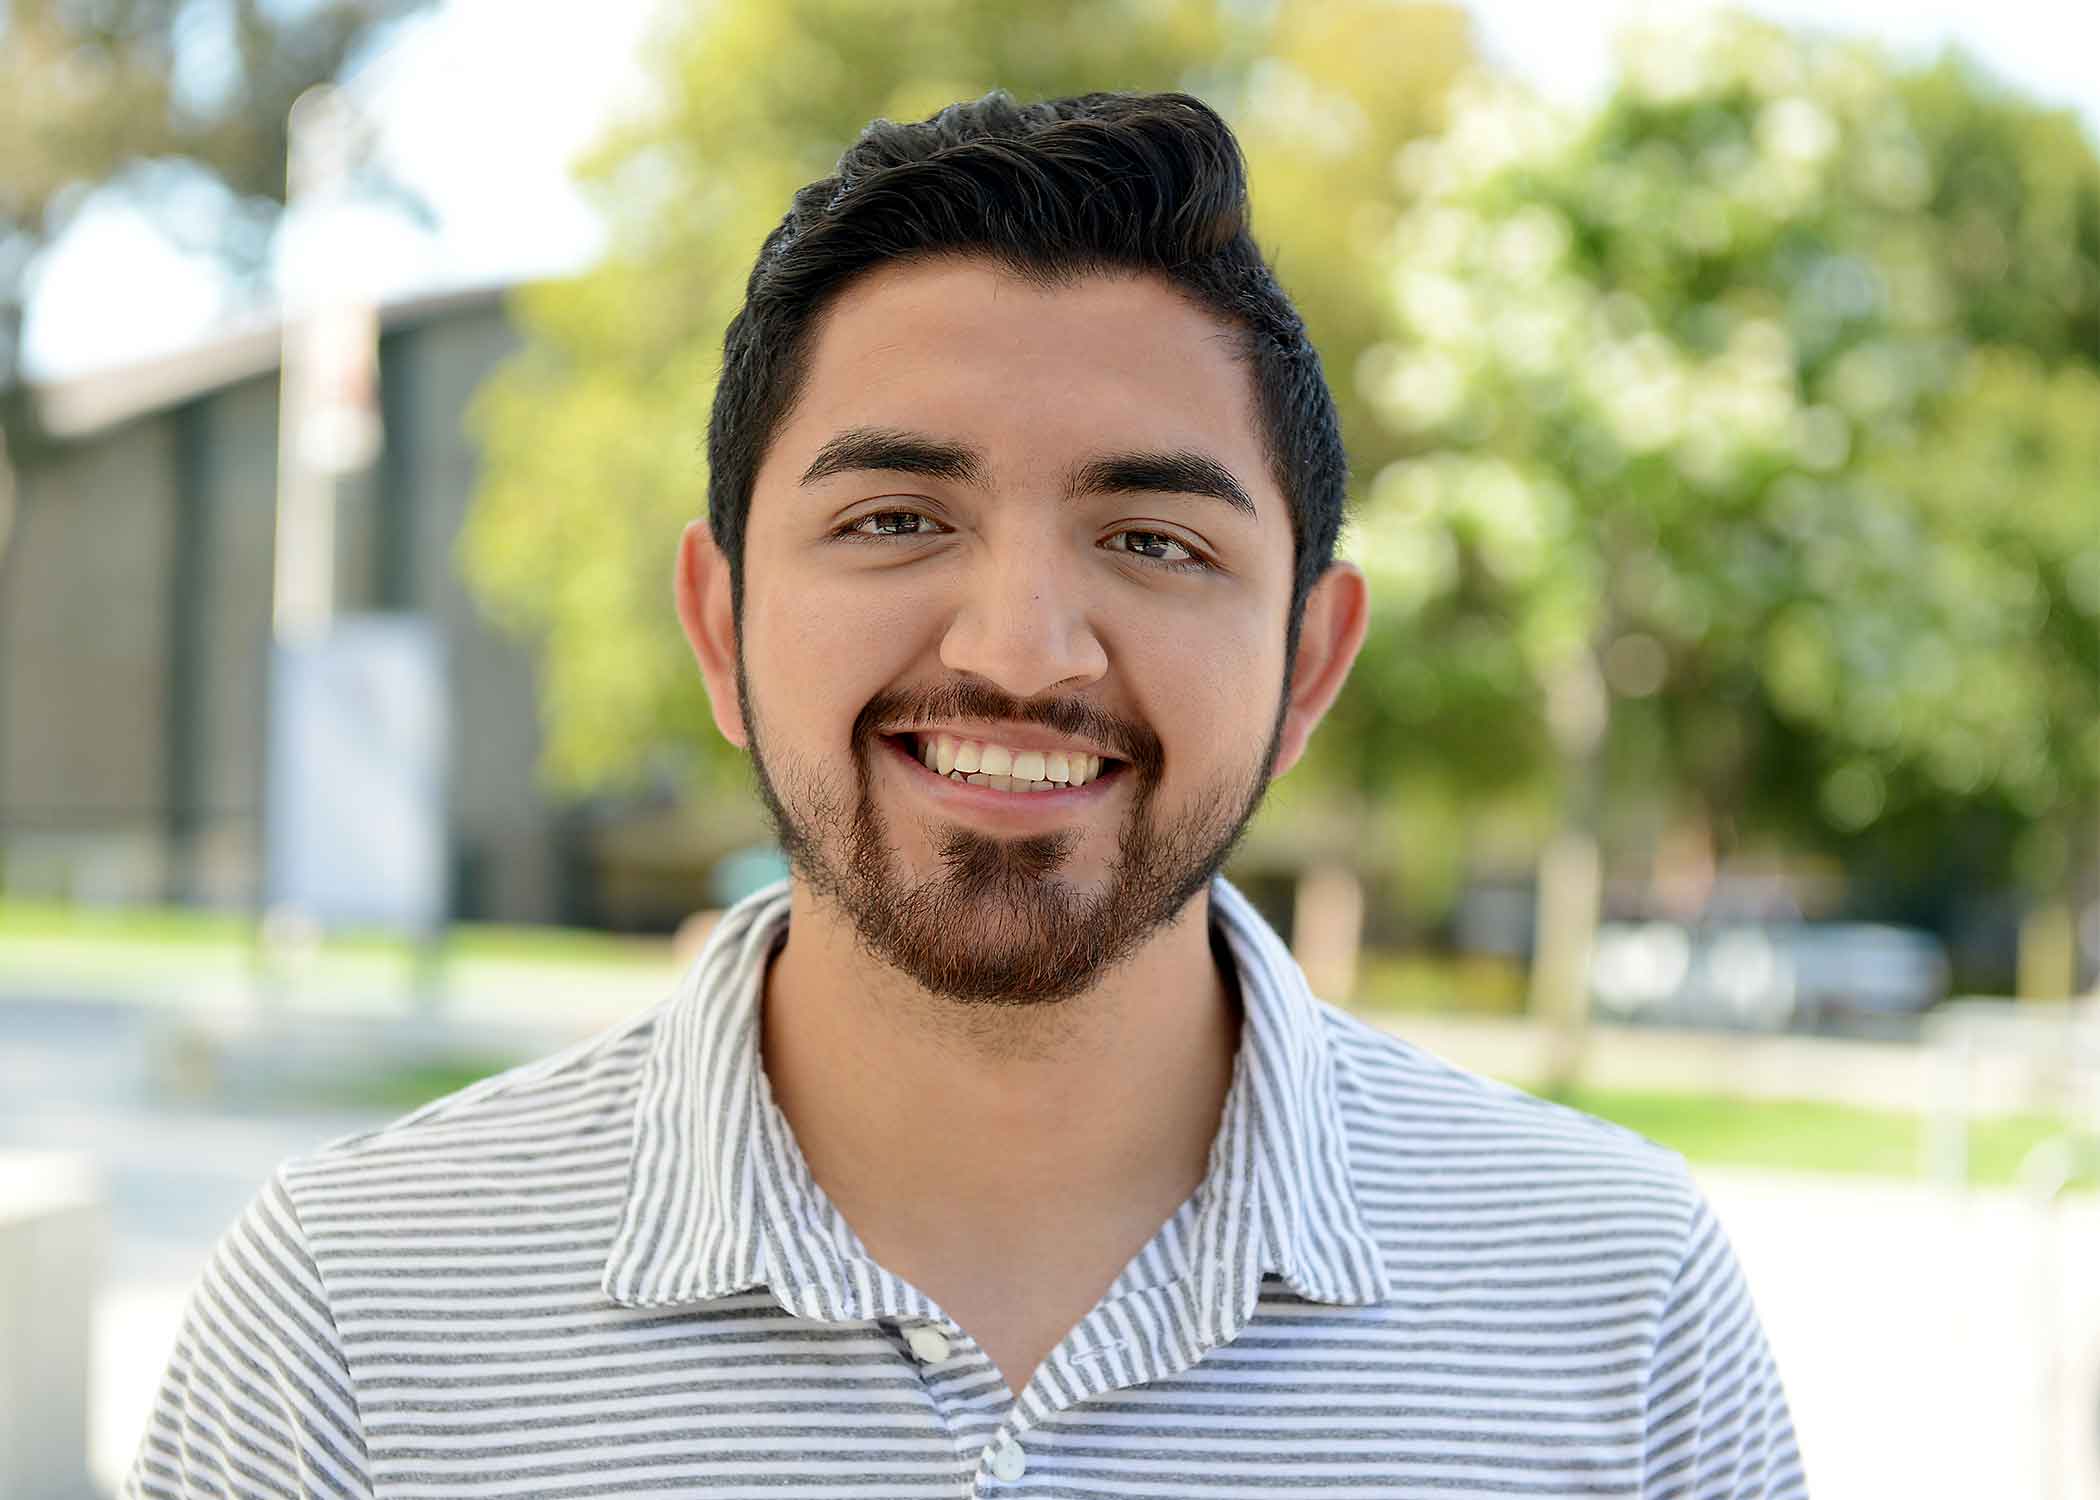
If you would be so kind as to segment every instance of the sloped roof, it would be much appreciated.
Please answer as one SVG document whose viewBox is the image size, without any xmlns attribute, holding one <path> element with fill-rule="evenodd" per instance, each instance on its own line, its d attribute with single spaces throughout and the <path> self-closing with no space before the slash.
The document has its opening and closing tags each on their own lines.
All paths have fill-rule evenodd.
<svg viewBox="0 0 2100 1500">
<path fill-rule="evenodd" d="M 282 324 L 269 319 L 171 355 L 74 377 L 26 383 L 39 425 L 49 437 L 76 442 L 139 418 L 172 408 L 277 369 L 281 352 Z M 379 310 L 381 329 L 390 331 L 501 306 L 511 284 L 503 283 L 426 294 L 385 303 Z"/>
</svg>

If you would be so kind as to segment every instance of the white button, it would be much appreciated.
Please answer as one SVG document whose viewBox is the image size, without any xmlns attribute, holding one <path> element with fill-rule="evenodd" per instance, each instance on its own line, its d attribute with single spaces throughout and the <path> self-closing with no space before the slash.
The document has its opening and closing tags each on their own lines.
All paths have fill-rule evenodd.
<svg viewBox="0 0 2100 1500">
<path fill-rule="evenodd" d="M 1019 1445 L 1008 1439 L 992 1453 L 989 1462 L 993 1475 L 1003 1482 L 1011 1482 L 1022 1477 L 1026 1468 L 1026 1454 Z"/>
<path fill-rule="evenodd" d="M 951 1350 L 949 1341 L 939 1329 L 929 1324 L 919 1324 L 912 1327 L 906 1335 L 908 1344 L 917 1358 L 928 1364 L 939 1363 L 949 1358 Z"/>
</svg>

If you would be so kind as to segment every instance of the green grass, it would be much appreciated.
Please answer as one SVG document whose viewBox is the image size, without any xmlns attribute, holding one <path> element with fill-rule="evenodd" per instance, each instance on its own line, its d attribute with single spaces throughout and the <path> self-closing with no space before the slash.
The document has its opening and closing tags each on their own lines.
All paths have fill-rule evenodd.
<svg viewBox="0 0 2100 1500">
<path fill-rule="evenodd" d="M 169 947 L 244 955 L 254 940 L 253 920 L 245 913 L 145 907 L 108 908 L 12 899 L 0 900 L 0 950 L 13 941 L 92 944 L 114 952 Z M 548 926 L 460 923 L 447 929 L 441 951 L 443 961 L 485 961 L 665 969 L 670 965 L 670 939 Z M 391 933 L 355 931 L 329 935 L 317 947 L 321 955 L 397 956 L 406 962 L 415 956 L 414 945 Z"/>
<path fill-rule="evenodd" d="M 518 1064 L 518 1059 L 477 1058 L 404 1068 L 367 1078 L 349 1077 L 331 1081 L 301 1081 L 279 1093 L 254 1101 L 306 1108 L 339 1108 L 403 1114 Z"/>
<path fill-rule="evenodd" d="M 1746 1099 L 1647 1091 L 1578 1089 L 1546 1097 L 1627 1127 L 1702 1164 L 1895 1177 L 1918 1176 L 1926 1122 L 1918 1114 L 1862 1108 L 1819 1101 Z M 2062 1123 L 2042 1115 L 1990 1117 L 1972 1122 L 1968 1138 L 1971 1183 L 1980 1186 L 2009 1186 L 2029 1149 L 2064 1129 Z"/>
<path fill-rule="evenodd" d="M 1523 965 L 1512 959 L 1487 954 L 1453 955 L 1368 949 L 1361 958 L 1355 992 L 1349 1001 L 1351 1008 L 1431 1014 L 1515 1016 L 1524 1012 L 1528 980 Z"/>
<path fill-rule="evenodd" d="M 223 946 L 245 943 L 251 924 L 245 914 L 173 908 L 104 908 L 10 898 L 0 901 L 0 942 L 16 939 L 68 939 L 115 943 Z"/>
</svg>

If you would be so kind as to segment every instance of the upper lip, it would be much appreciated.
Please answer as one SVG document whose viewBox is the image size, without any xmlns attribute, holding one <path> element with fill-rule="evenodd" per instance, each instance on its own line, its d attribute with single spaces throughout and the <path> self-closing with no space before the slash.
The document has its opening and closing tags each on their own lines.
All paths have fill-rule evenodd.
<svg viewBox="0 0 2100 1500">
<path fill-rule="evenodd" d="M 1000 745 L 1016 751 L 1079 751 L 1096 755 L 1105 760 L 1120 760 L 1124 757 L 1080 737 L 1058 735 L 1042 729 L 1019 726 L 986 728 L 964 727 L 948 724 L 894 726 L 883 731 L 886 735 L 909 735 L 924 736 L 947 734 L 957 739 Z"/>
</svg>

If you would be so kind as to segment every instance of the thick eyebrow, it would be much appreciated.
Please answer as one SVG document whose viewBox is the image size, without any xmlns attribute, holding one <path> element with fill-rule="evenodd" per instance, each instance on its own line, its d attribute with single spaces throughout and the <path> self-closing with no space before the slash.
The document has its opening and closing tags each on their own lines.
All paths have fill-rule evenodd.
<svg viewBox="0 0 2100 1500">
<path fill-rule="evenodd" d="M 1199 452 L 1184 450 L 1164 452 L 1142 452 L 1102 455 L 1076 466 L 1066 481 L 1066 499 L 1095 494 L 1159 493 L 1205 496 L 1223 501 L 1253 520 L 1257 515 L 1255 503 L 1226 466 Z"/>
<path fill-rule="evenodd" d="M 989 488 L 989 466 L 983 451 L 971 445 L 892 428 L 858 427 L 835 434 L 820 449 L 799 480 L 804 487 L 841 473 L 872 471 L 907 473 L 948 480 L 981 489 Z M 1063 499 L 1074 500 L 1088 495 L 1151 493 L 1205 496 L 1221 500 L 1253 520 L 1257 515 L 1255 503 L 1227 467 L 1211 457 L 1192 450 L 1101 454 L 1080 463 L 1066 477 Z"/>
<path fill-rule="evenodd" d="M 839 432 L 822 446 L 798 482 L 805 487 L 837 474 L 860 471 L 891 471 L 951 480 L 977 488 L 988 488 L 988 466 L 981 451 L 969 445 L 889 428 L 859 427 Z"/>
</svg>

